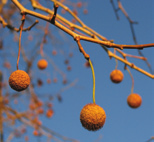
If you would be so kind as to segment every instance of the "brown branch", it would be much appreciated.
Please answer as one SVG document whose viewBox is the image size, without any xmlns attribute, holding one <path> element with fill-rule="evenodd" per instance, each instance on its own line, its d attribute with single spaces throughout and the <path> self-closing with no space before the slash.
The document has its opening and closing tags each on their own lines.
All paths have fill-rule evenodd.
<svg viewBox="0 0 154 142">
<path fill-rule="evenodd" d="M 96 39 L 94 35 L 94 38 L 82 36 L 79 35 L 69 29 L 56 21 L 55 20 L 55 24 L 54 25 L 65 32 L 70 35 L 75 39 L 77 37 L 79 37 L 80 40 L 83 40 L 96 43 L 100 44 L 105 50 L 106 52 L 107 50 L 108 55 L 113 57 L 128 65 L 133 68 L 148 76 L 152 78 L 154 78 L 154 75 L 151 74 L 147 72 L 142 69 L 139 68 L 133 64 L 121 58 L 116 55 L 115 55 L 110 51 L 105 47 L 109 47 L 123 49 L 123 48 L 130 49 L 141 49 L 149 47 L 154 47 L 154 43 L 147 44 L 135 45 L 121 45 L 113 43 L 112 43 L 109 41 L 105 41 L 99 40 L 96 36 Z M 51 18 L 48 16 L 43 15 L 39 13 L 31 11 L 31 10 L 24 9 L 26 14 L 33 15 L 31 16 L 37 17 L 43 20 L 47 21 L 51 23 L 50 20 Z M 23 6 L 17 1 L 19 0 L 13 0 L 11 1 L 17 5 L 15 6 L 19 6 L 18 7 L 21 12 L 23 10 Z"/>
<path fill-rule="evenodd" d="M 102 46 L 108 54 L 110 58 L 113 57 L 118 60 L 122 62 L 131 67 L 131 68 L 136 70 L 146 75 L 147 76 L 148 76 L 153 79 L 154 79 L 154 75 L 153 75 L 138 67 L 132 63 L 131 63 L 128 61 L 124 59 L 123 59 L 120 57 L 114 54 L 109 50 L 106 48 Z"/>
<path fill-rule="evenodd" d="M 106 41 L 107 39 L 90 28 L 83 23 L 73 12 L 74 11 L 72 11 L 67 7 L 63 4 L 59 2 L 56 0 L 50 0 L 54 2 L 55 2 L 60 6 L 63 8 L 73 16 L 76 20 L 77 21 L 79 22 L 82 27 L 79 26 L 70 22 L 62 17 L 58 15 L 58 19 L 59 18 L 65 22 L 70 25 L 70 27 L 76 28 L 86 33 L 91 37 L 93 37 L 95 34 L 97 36 L 102 40 Z"/>
<path fill-rule="evenodd" d="M 110 1 L 112 5 L 116 15 L 119 15 L 117 14 L 118 10 L 121 10 L 122 12 L 128 20 L 129 21 L 132 34 L 133 38 L 135 44 L 137 45 L 137 42 L 134 29 L 133 24 L 137 24 L 138 23 L 131 20 L 131 19 L 124 8 L 123 7 L 121 2 L 119 1 L 121 0 L 117 0 L 118 2 L 118 9 L 116 9 L 114 4 L 113 1 L 114 0 L 110 0 Z M 149 62 L 147 61 L 149 60 L 145 60 L 145 62 L 147 65 L 151 73 L 153 74 L 153 71 Z M 144 57 L 143 53 L 139 50 L 138 51 L 139 55 L 143 56 L 143 59 Z"/>
<path fill-rule="evenodd" d="M 104 45 L 108 47 L 123 49 L 125 48 L 128 49 L 142 49 L 148 47 L 154 47 L 154 43 L 147 44 L 137 45 L 123 45 L 111 43 L 110 41 L 104 41 L 97 39 L 97 40 L 90 37 L 84 36 L 80 36 L 80 40 L 83 40 L 96 43 Z M 79 36 L 79 35 L 65 27 L 59 23 L 55 21 L 55 26 L 59 28 L 70 35 L 74 37 Z M 51 21 L 48 19 L 51 19 L 47 16 L 42 15 L 38 13 L 28 10 L 27 9 L 27 13 L 33 16 L 40 18 L 49 22 Z M 86 28 L 89 30 L 91 30 L 88 27 Z M 93 32 L 95 36 L 95 32 L 93 30 Z M 16 0 L 11 0 L 14 1 L 18 1 Z M 59 3 L 57 1 L 55 2 L 57 2 L 58 5 Z M 54 1 L 55 1 L 55 0 L 52 0 Z"/>
<path fill-rule="evenodd" d="M 82 53 L 87 60 L 91 57 L 84 51 L 84 50 L 80 42 L 80 37 L 78 36 L 79 37 L 75 37 L 75 39 L 78 45 L 80 52 L 82 52 Z"/>
<path fill-rule="evenodd" d="M 118 9 L 116 9 L 114 4 L 113 1 L 114 0 L 110 0 L 110 1 L 112 5 L 117 18 L 118 20 L 119 18 L 117 13 L 119 9 L 120 10 L 121 10 L 123 14 L 124 14 L 128 21 L 129 21 L 132 34 L 134 42 L 135 42 L 136 45 L 137 43 L 137 42 L 134 29 L 133 24 L 138 24 L 138 22 L 135 22 L 131 20 L 131 19 L 124 8 L 123 7 L 121 2 L 119 1 L 121 0 L 117 0 L 118 2 Z"/>
<path fill-rule="evenodd" d="M 154 70 L 152 70 L 152 68 L 149 62 L 147 61 L 149 60 L 145 60 L 146 63 L 151 73 L 154 74 Z M 145 58 L 143 54 L 139 49 L 138 51 L 139 55 L 143 57 L 144 58 Z"/>
<path fill-rule="evenodd" d="M 2 23 L 3 27 L 6 27 L 10 29 L 11 30 L 18 32 L 20 31 L 20 28 L 13 27 L 13 26 L 5 22 L 5 21 L 0 15 L 0 23 Z M 28 27 L 23 29 L 22 31 L 30 31 L 31 29 L 32 28 L 40 21 L 36 20 L 32 25 Z"/>
<path fill-rule="evenodd" d="M 32 25 L 27 28 L 24 28 L 23 31 L 30 31 L 31 29 L 32 28 L 38 23 L 40 22 L 37 20 L 32 24 Z"/>
<path fill-rule="evenodd" d="M 135 45 L 130 45 L 116 44 L 109 41 L 103 41 L 96 39 L 91 38 L 82 36 L 80 36 L 80 40 L 83 40 L 96 43 L 106 46 L 112 48 L 117 48 L 122 50 L 123 49 L 141 49 L 150 47 L 154 47 L 154 43 L 147 44 Z"/>
<path fill-rule="evenodd" d="M 53 24 L 55 24 L 56 14 L 57 14 L 57 10 L 59 6 L 55 3 L 54 4 L 54 13 L 52 17 L 51 22 Z"/>
<path fill-rule="evenodd" d="M 67 7 L 60 2 L 59 2 L 56 0 L 50 0 L 57 3 L 55 4 L 57 4 L 63 8 L 67 11 L 80 23 L 82 27 L 85 27 L 85 25 L 73 12 Z"/>
<path fill-rule="evenodd" d="M 76 31 L 74 26 L 71 26 L 71 27 L 64 22 L 58 18 L 55 19 L 66 27 L 70 29 L 76 33 L 83 36 L 87 36 L 86 35 L 77 30 Z M 90 34 L 92 38 L 93 35 L 94 34 Z M 85 33 L 86 33 L 86 32 L 85 31 Z"/>
<path fill-rule="evenodd" d="M 110 0 L 111 3 L 115 13 L 117 20 L 119 20 L 120 19 L 118 13 L 116 12 L 120 9 L 116 9 L 115 5 L 113 0 Z"/>
<path fill-rule="evenodd" d="M 118 49 L 114 49 L 117 51 L 125 58 L 125 57 L 129 57 L 139 59 L 146 61 L 148 59 L 142 56 L 137 56 L 125 53 Z"/>
<path fill-rule="evenodd" d="M 120 1 L 121 0 L 118 0 L 118 5 L 120 10 L 121 10 L 128 20 L 129 21 L 132 34 L 135 45 L 136 44 L 137 46 L 137 42 L 134 29 L 133 24 L 137 24 L 137 22 L 132 21 L 130 17 L 129 17 L 127 13 L 123 7 Z M 153 73 L 153 71 L 150 64 L 149 64 L 148 60 L 145 60 L 146 63 L 149 68 L 150 72 Z M 143 56 L 144 57 L 143 53 L 139 50 L 138 51 L 139 55 Z"/>
<path fill-rule="evenodd" d="M 58 137 L 63 140 L 66 140 L 72 142 L 77 142 L 79 141 L 66 137 L 65 137 L 59 134 L 44 126 L 40 125 L 39 124 L 38 130 L 43 134 L 48 137 L 49 137 L 49 136 L 53 138 L 54 136 Z M 32 123 L 30 119 L 29 121 L 29 118 L 25 115 L 26 116 L 18 117 L 17 119 L 27 125 L 31 127 L 36 128 L 36 124 Z M 9 111 L 15 115 L 18 115 L 18 112 L 7 106 L 5 107 L 6 111 Z"/>
</svg>

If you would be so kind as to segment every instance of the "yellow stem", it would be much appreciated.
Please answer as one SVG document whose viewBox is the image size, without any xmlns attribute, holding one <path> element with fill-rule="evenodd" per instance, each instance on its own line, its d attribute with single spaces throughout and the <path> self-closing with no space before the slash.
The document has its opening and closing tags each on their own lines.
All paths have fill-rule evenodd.
<svg viewBox="0 0 154 142">
<path fill-rule="evenodd" d="M 92 72 L 93 80 L 93 103 L 95 103 L 95 74 L 93 66 L 91 61 L 89 57 L 89 61 L 88 59 Z"/>
</svg>

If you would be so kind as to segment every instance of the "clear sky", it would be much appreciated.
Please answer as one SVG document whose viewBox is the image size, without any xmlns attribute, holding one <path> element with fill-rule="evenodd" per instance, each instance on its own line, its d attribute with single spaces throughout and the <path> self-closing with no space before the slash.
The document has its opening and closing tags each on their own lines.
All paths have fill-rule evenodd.
<svg viewBox="0 0 154 142">
<path fill-rule="evenodd" d="M 106 121 L 103 128 L 95 132 L 88 131 L 81 126 L 80 119 L 80 112 L 85 104 L 92 102 L 92 76 L 90 68 L 85 68 L 84 66 L 85 60 L 83 56 L 79 51 L 76 44 L 71 37 L 62 32 L 61 35 L 66 35 L 65 44 L 58 43 L 66 54 L 73 50 L 73 57 L 69 59 L 72 70 L 68 73 L 65 66 L 63 65 L 64 57 L 61 57 L 60 49 L 58 47 L 58 57 L 50 56 L 56 63 L 66 74 L 68 77 L 68 81 L 71 82 L 78 79 L 76 85 L 61 93 L 63 99 L 61 103 L 56 99 L 52 100 L 54 112 L 53 118 L 49 119 L 42 117 L 43 125 L 48 127 L 58 133 L 63 135 L 80 141 L 81 142 L 145 142 L 152 136 L 154 136 L 154 83 L 152 79 L 137 71 L 132 69 L 130 69 L 133 76 L 135 84 L 134 89 L 134 93 L 140 94 L 142 98 L 142 105 L 137 109 L 132 109 L 126 104 L 127 97 L 131 92 L 132 81 L 128 73 L 124 68 L 124 64 L 118 61 L 118 68 L 124 73 L 124 80 L 119 84 L 113 84 L 110 80 L 109 76 L 111 71 L 115 69 L 116 62 L 114 58 L 110 59 L 105 51 L 98 45 L 83 41 L 81 43 L 86 52 L 90 55 L 94 67 L 96 78 L 96 103 L 102 107 L 106 113 Z M 108 39 L 113 39 L 116 44 L 134 44 L 131 31 L 130 26 L 126 18 L 120 10 L 118 13 L 121 20 L 117 20 L 111 4 L 109 0 L 101 1 L 103 0 L 91 1 L 87 0 L 88 4 L 87 6 L 88 14 L 84 15 L 81 7 L 79 14 L 79 18 L 88 26 Z M 154 4 L 152 0 L 147 1 L 141 0 L 127 1 L 121 0 L 123 6 L 132 20 L 137 22 L 140 24 L 134 25 L 135 32 L 138 44 L 154 43 L 154 12 L 153 8 Z M 52 83 L 51 85 L 47 85 L 43 88 L 39 88 L 35 91 L 42 96 L 44 100 L 43 94 L 56 94 L 63 85 L 62 84 L 58 85 Z M 141 50 L 147 58 L 154 70 L 154 47 Z M 142 68 L 148 72 L 150 72 L 145 62 L 138 59 L 127 58 L 137 66 Z M 38 74 L 33 73 L 36 78 L 38 76 L 45 80 L 53 68 L 50 64 L 49 67 L 44 73 L 38 71 Z M 131 54 L 138 55 L 137 50 L 127 50 L 122 51 Z M 46 44 L 44 51 L 52 51 L 55 47 L 50 48 L 51 44 Z M 39 141 L 30 134 L 30 141 Z M 52 24 L 50 27 L 54 33 L 56 30 Z M 40 141 L 46 141 L 48 138 L 42 137 Z M 37 65 L 33 66 L 34 71 L 37 70 Z M 20 64 L 20 68 L 24 68 L 24 65 Z M 70 48 L 70 46 L 75 46 L 75 48 Z M 33 63 L 37 64 L 37 60 Z M 56 74 L 58 78 L 62 78 Z M 40 56 L 36 59 L 42 58 Z M 118 4 L 114 1 L 116 5 Z"/>
<path fill-rule="evenodd" d="M 118 69 L 121 69 L 124 73 L 124 78 L 123 82 L 117 85 L 112 83 L 109 78 L 109 74 L 115 67 L 115 59 L 110 60 L 105 52 L 97 45 L 90 43 L 84 42 L 83 47 L 90 56 L 94 66 L 96 77 L 96 103 L 105 109 L 107 117 L 105 125 L 102 129 L 96 132 L 90 132 L 81 127 L 79 119 L 80 111 L 84 105 L 92 101 L 92 77 L 90 69 L 83 69 L 84 59 L 81 54 L 77 51 L 74 56 L 75 56 L 72 62 L 72 78 L 79 78 L 78 85 L 83 87 L 83 89 L 72 88 L 63 94 L 63 101 L 60 105 L 55 102 L 55 115 L 51 124 L 51 128 L 67 136 L 78 139 L 82 142 L 93 142 L 102 137 L 101 142 L 144 142 L 152 136 L 154 131 L 154 113 L 153 108 L 154 96 L 153 98 L 154 91 L 153 87 L 154 83 L 152 79 L 136 71 L 131 70 L 135 81 L 135 85 L 134 92 L 139 94 L 142 96 L 143 102 L 141 107 L 134 110 L 129 107 L 126 102 L 127 97 L 130 93 L 131 85 L 131 79 L 127 71 L 123 71 L 124 64 L 119 62 Z M 114 39 L 114 43 L 125 44 L 134 44 L 131 33 L 130 27 L 128 22 L 120 10 L 119 13 L 120 19 L 118 22 L 109 1 L 104 1 L 98 0 L 97 2 L 89 1 L 88 8 L 89 12 L 86 16 L 79 14 L 84 23 L 109 39 Z M 154 5 L 153 1 L 139 1 L 121 1 L 124 7 L 132 20 L 139 22 L 139 24 L 134 26 L 138 44 L 153 43 L 153 15 L 154 11 L 151 9 Z M 143 52 L 149 59 L 150 64 L 154 66 L 154 56 L 153 58 L 154 51 L 153 47 L 148 49 L 144 49 Z M 137 59 L 129 59 L 132 61 L 138 66 L 148 71 L 149 71 L 146 65 Z M 137 50 L 123 50 L 127 52 L 138 56 Z"/>
</svg>

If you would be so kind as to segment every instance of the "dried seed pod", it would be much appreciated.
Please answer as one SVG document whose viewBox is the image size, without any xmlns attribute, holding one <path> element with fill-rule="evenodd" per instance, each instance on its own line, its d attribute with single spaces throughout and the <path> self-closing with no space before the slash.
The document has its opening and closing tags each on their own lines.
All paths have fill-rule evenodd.
<svg viewBox="0 0 154 142">
<path fill-rule="evenodd" d="M 119 70 L 116 69 L 114 70 L 110 73 L 110 78 L 113 83 L 120 83 L 123 79 L 123 73 Z"/>
<path fill-rule="evenodd" d="M 94 103 L 90 103 L 86 105 L 85 105 L 81 111 L 80 114 L 80 121 L 83 127 L 88 130 L 90 131 L 94 131 L 98 130 L 103 127 L 104 124 L 106 119 L 106 115 L 104 109 L 98 105 Z"/>
<path fill-rule="evenodd" d="M 46 113 L 46 117 L 51 118 L 53 116 L 54 112 L 52 109 L 48 109 Z"/>
<path fill-rule="evenodd" d="M 17 70 L 15 71 L 10 75 L 9 80 L 9 84 L 11 88 L 17 91 L 23 91 L 24 90 L 29 86 L 30 82 L 30 77 L 29 76 L 25 71 L 21 70 Z"/>
<path fill-rule="evenodd" d="M 37 64 L 38 68 L 42 70 L 44 69 L 48 66 L 48 62 L 44 59 L 40 59 Z"/>
<path fill-rule="evenodd" d="M 127 98 L 127 101 L 128 105 L 132 108 L 137 108 L 142 104 L 142 100 L 141 96 L 135 93 L 130 94 Z"/>
<path fill-rule="evenodd" d="M 78 2 L 77 5 L 78 8 L 81 8 L 82 6 L 82 2 Z"/>
<path fill-rule="evenodd" d="M 40 133 L 36 130 L 34 130 L 33 133 L 34 136 L 38 136 L 39 134 Z"/>
</svg>

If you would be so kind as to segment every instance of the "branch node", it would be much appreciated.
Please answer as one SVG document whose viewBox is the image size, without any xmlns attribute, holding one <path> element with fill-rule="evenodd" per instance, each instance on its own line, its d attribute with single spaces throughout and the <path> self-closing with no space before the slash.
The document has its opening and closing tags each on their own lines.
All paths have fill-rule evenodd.
<svg viewBox="0 0 154 142">
<path fill-rule="evenodd" d="M 82 52 L 83 56 L 84 54 L 85 59 L 89 60 L 90 58 L 89 54 L 86 53 L 81 45 L 80 40 L 80 36 L 74 36 L 74 41 L 75 39 L 77 43 L 79 48 L 79 51 Z"/>
<path fill-rule="evenodd" d="M 25 12 L 22 11 L 21 14 L 22 16 L 21 21 L 24 21 L 26 16 Z"/>
<path fill-rule="evenodd" d="M 70 28 L 73 32 L 75 29 L 73 25 L 71 25 Z"/>
<path fill-rule="evenodd" d="M 134 68 L 134 64 L 132 62 L 131 67 L 132 68 Z"/>
<path fill-rule="evenodd" d="M 55 20 L 57 12 L 58 6 L 59 8 L 58 4 L 55 3 L 54 6 L 54 14 L 52 18 L 51 19 L 51 23 L 54 24 L 55 24 Z"/>
<path fill-rule="evenodd" d="M 76 35 L 74 35 L 74 40 L 78 42 L 79 40 L 80 42 L 80 36 Z"/>
<path fill-rule="evenodd" d="M 111 43 L 114 43 L 114 40 L 110 40 Z"/>
<path fill-rule="evenodd" d="M 91 36 L 92 38 L 96 38 L 96 35 L 92 34 Z"/>
<path fill-rule="evenodd" d="M 121 44 L 120 49 L 123 50 L 123 46 Z"/>
</svg>

